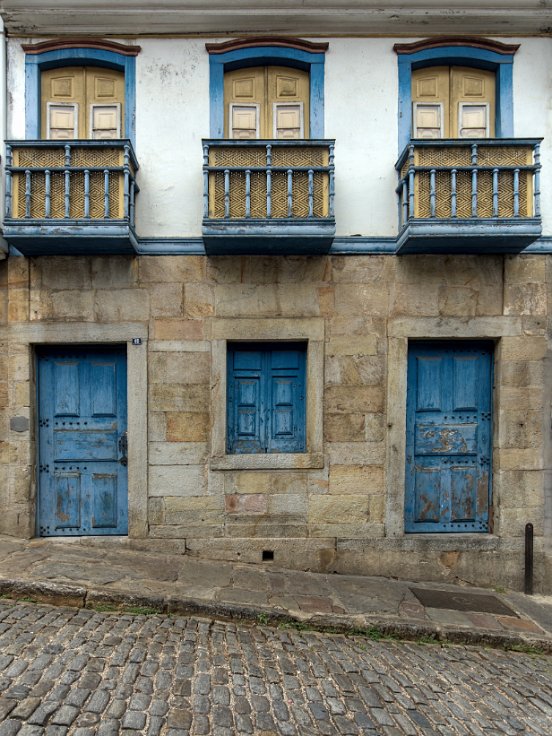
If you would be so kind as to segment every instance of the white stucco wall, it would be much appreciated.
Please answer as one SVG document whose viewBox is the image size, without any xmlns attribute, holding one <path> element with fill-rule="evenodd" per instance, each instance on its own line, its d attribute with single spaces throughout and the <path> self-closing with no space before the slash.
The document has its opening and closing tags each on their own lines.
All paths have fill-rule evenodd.
<svg viewBox="0 0 552 736">
<path fill-rule="evenodd" d="M 141 237 L 198 237 L 201 233 L 202 201 L 202 161 L 201 138 L 209 136 L 209 58 L 205 48 L 206 39 L 164 39 L 140 38 L 142 50 L 136 58 L 137 78 L 136 150 L 140 166 L 139 181 L 141 190 L 137 204 L 137 231 Z M 338 235 L 395 236 L 397 231 L 397 215 L 395 195 L 396 177 L 394 165 L 398 155 L 397 99 L 398 89 L 397 60 L 393 50 L 394 38 L 339 39 L 330 39 L 326 62 L 325 95 L 325 136 L 336 139 L 336 215 Z M 500 39 L 521 45 L 514 62 L 514 129 L 516 137 L 544 137 L 542 152 L 542 201 L 544 234 L 552 235 L 552 197 L 552 40 L 545 38 Z M 8 138 L 23 138 L 25 128 L 24 91 L 25 87 L 24 58 L 20 44 L 34 39 L 11 39 L 8 44 Z"/>
</svg>

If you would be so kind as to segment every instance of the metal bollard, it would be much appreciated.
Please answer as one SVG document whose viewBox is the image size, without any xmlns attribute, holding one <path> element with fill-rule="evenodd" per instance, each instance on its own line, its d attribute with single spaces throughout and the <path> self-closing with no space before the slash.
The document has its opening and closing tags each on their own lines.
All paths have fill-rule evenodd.
<svg viewBox="0 0 552 736">
<path fill-rule="evenodd" d="M 533 524 L 528 522 L 525 526 L 525 556 L 524 579 L 524 593 L 527 595 L 533 595 Z"/>
</svg>

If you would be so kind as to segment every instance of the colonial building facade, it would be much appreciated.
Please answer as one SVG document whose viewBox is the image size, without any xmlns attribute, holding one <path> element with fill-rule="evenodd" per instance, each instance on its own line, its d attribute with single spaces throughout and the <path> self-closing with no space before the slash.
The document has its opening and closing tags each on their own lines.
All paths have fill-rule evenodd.
<svg viewBox="0 0 552 736">
<path fill-rule="evenodd" d="M 22 0 L 1 2 L 4 31 L 0 65 L 4 260 L 0 261 L 0 533 L 28 538 L 43 537 L 328 572 L 368 574 L 521 588 L 523 579 L 525 525 L 535 527 L 535 584 L 540 591 L 552 590 L 551 400 L 552 214 L 552 42 L 542 4 L 485 2 L 469 10 L 420 2 L 417 11 L 380 9 L 386 3 L 328 3 L 321 9 L 254 3 L 166 3 L 161 11 L 136 0 L 134 11 L 76 0 L 55 1 L 47 13 Z"/>
</svg>

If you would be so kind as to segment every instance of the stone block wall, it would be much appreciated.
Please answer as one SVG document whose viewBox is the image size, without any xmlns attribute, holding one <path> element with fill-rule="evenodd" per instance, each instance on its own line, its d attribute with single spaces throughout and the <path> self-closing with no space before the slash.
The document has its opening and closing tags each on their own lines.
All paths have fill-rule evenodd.
<svg viewBox="0 0 552 736">
<path fill-rule="evenodd" d="M 129 374 L 129 400 L 144 407 L 147 427 L 129 426 L 129 441 L 137 456 L 147 460 L 145 478 L 129 478 L 130 542 L 192 554 L 259 562 L 265 549 L 274 552 L 274 564 L 309 569 L 404 576 L 416 579 L 463 579 L 476 583 L 521 587 L 524 523 L 535 524 L 539 565 L 536 575 L 541 589 L 552 587 L 549 559 L 552 521 L 550 491 L 550 358 L 552 257 L 532 256 L 448 256 L 216 257 L 186 256 L 10 258 L 0 263 L 0 455 L 1 533 L 34 536 L 36 496 L 34 426 L 36 412 L 33 346 L 48 343 L 125 342 L 130 356 L 132 336 L 144 335 L 145 393 L 138 396 Z M 403 535 L 402 528 L 404 497 L 404 410 L 407 340 L 421 338 L 486 339 L 495 341 L 493 465 L 493 535 Z M 213 461 L 213 435 L 220 398 L 214 378 L 214 347 L 227 325 L 239 321 L 244 340 L 266 335 L 266 324 L 278 324 L 279 334 L 296 339 L 298 326 L 314 324 L 323 344 L 323 457 L 299 467 L 236 467 L 222 468 Z"/>
</svg>

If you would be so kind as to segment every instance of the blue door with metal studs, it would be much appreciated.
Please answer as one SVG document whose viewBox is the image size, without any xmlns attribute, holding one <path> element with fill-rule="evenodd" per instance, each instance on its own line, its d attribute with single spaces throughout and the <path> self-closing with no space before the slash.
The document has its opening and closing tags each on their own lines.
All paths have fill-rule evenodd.
<svg viewBox="0 0 552 736">
<path fill-rule="evenodd" d="M 127 473 L 126 355 L 124 349 L 76 348 L 45 349 L 38 354 L 39 453 L 38 479 L 38 535 L 43 536 L 120 535 L 128 532 Z"/>
<path fill-rule="evenodd" d="M 485 343 L 435 343 L 413 343 L 409 349 L 408 366 L 405 525 L 406 532 L 489 532 L 489 518 L 491 477 L 491 403 L 492 381 L 492 345 Z"/>
</svg>

